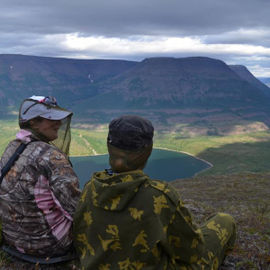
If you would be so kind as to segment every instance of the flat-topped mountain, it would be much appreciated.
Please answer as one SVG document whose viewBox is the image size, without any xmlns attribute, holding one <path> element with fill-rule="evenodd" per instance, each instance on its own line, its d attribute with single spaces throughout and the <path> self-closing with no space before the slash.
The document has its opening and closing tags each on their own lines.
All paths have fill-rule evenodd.
<svg viewBox="0 0 270 270">
<path fill-rule="evenodd" d="M 259 77 L 258 79 L 264 84 L 268 86 L 269 88 L 270 86 L 270 78 L 268 77 Z"/>
<path fill-rule="evenodd" d="M 224 107 L 239 106 L 245 106 L 264 103 L 265 97 L 258 80 L 258 86 L 241 77 L 222 61 L 203 57 L 190 57 L 188 58 L 156 58 L 146 59 L 124 72 L 98 84 L 99 94 L 104 100 L 117 98 L 118 102 L 112 102 L 111 105 L 105 104 L 111 108 L 115 108 L 121 104 L 135 108 L 139 106 L 145 108 L 177 108 L 194 106 L 199 107 L 206 107 L 220 106 Z M 98 101 L 97 106 L 101 103 L 100 96 L 97 96 Z"/>
<path fill-rule="evenodd" d="M 241 65 L 229 65 L 229 66 L 238 76 L 244 80 L 245 80 L 255 87 L 262 90 L 266 95 L 270 97 L 270 89 L 267 85 L 263 83 L 254 76 L 253 75 L 245 66 Z"/>
<path fill-rule="evenodd" d="M 237 112 L 240 118 L 244 115 L 250 115 L 256 120 L 258 115 L 259 120 L 269 118 L 269 109 L 270 99 L 268 95 L 269 88 L 256 79 L 245 67 L 229 66 L 220 60 L 203 57 L 171 58 L 149 58 L 140 62 L 119 60 L 83 60 L 43 57 L 16 55 L 0 55 L 0 118 L 7 117 L 13 111 L 17 111 L 21 100 L 34 94 L 39 95 L 52 95 L 57 97 L 62 105 L 72 109 L 78 117 L 86 119 L 110 119 L 114 114 L 127 113 L 135 111 L 142 114 L 156 112 L 152 117 L 159 117 L 157 111 L 164 115 L 164 119 L 174 110 L 173 114 L 179 115 L 182 110 L 195 111 L 205 110 L 213 115 L 219 112 L 229 111 Z"/>
</svg>

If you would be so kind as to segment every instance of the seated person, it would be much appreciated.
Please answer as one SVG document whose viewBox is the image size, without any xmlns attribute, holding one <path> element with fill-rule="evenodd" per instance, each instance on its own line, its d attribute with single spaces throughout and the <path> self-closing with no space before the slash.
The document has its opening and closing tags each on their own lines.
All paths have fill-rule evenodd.
<svg viewBox="0 0 270 270">
<path fill-rule="evenodd" d="M 100 270 L 127 270 L 131 269 L 142 270 L 167 270 L 178 269 L 182 270 L 195 269 L 213 270 L 218 269 L 224 258 L 226 251 L 233 246 L 235 238 L 235 224 L 233 218 L 227 214 L 220 213 L 210 219 L 202 227 L 198 227 L 193 223 L 191 215 L 180 199 L 178 194 L 172 186 L 165 182 L 150 179 L 143 171 L 152 150 L 153 127 L 150 121 L 137 116 L 123 116 L 110 122 L 107 143 L 110 160 L 111 170 L 94 173 L 91 179 L 85 186 L 74 216 L 74 241 L 75 247 L 80 256 L 81 267 L 85 270 L 95 269 Z"/>
<path fill-rule="evenodd" d="M 14 140 L 9 143 L 0 160 L 0 170 L 4 168 L 18 148 L 25 144 L 25 148 L 3 178 L 3 172 L 1 176 L 2 180 L 0 188 L 0 214 L 2 222 L 2 231 L 4 244 L 15 252 L 20 258 L 26 258 L 23 254 L 35 257 L 46 258 L 64 255 L 71 249 L 73 240 L 72 235 L 72 217 L 80 196 L 79 181 L 73 170 L 68 158 L 68 153 L 70 141 L 70 122 L 72 113 L 58 106 L 55 99 L 51 97 L 33 96 L 22 102 L 19 114 L 19 124 L 21 129 Z"/>
</svg>

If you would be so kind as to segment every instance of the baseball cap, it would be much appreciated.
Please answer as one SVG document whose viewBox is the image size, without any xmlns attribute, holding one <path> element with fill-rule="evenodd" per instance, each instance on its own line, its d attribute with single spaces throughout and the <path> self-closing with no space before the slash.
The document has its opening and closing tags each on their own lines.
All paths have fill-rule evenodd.
<svg viewBox="0 0 270 270">
<path fill-rule="evenodd" d="M 134 115 L 125 115 L 111 121 L 109 125 L 109 131 L 107 141 L 107 143 L 121 149 L 126 150 L 138 150 L 142 148 L 146 147 L 153 143 L 154 129 L 152 123 L 148 120 L 142 117 Z"/>
<path fill-rule="evenodd" d="M 22 122 L 26 122 L 37 117 L 40 117 L 45 118 L 51 120 L 61 120 L 72 114 L 72 112 L 66 110 L 58 106 L 55 98 L 50 96 L 46 97 L 42 96 L 31 96 L 31 97 L 24 100 L 21 105 L 19 113 L 19 121 Z"/>
</svg>

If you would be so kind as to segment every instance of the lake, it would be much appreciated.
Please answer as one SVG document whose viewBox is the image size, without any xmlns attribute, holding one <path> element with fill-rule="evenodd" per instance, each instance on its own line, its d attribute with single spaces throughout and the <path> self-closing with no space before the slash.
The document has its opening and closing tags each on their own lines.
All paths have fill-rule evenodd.
<svg viewBox="0 0 270 270">
<path fill-rule="evenodd" d="M 188 178 L 193 176 L 197 173 L 201 171 L 210 167 L 209 164 L 201 160 L 195 158 L 187 154 L 178 152 L 158 149 L 153 149 L 152 153 L 144 170 L 144 172 L 154 179 L 158 179 L 166 181 L 170 181 L 181 178 Z M 93 172 L 100 171 L 109 168 L 108 155 L 104 155 L 91 156 L 77 157 L 70 157 L 74 169 L 78 176 L 80 180 L 80 185 L 82 189 L 83 185 L 90 179 Z"/>
</svg>

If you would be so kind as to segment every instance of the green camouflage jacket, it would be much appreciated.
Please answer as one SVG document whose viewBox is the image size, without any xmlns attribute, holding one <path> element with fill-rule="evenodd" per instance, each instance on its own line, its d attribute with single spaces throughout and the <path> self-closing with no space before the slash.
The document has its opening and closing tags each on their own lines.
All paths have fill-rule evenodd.
<svg viewBox="0 0 270 270">
<path fill-rule="evenodd" d="M 139 270 L 143 269 L 155 270 L 188 269 L 184 266 L 200 261 L 200 257 L 204 250 L 204 241 L 201 231 L 192 222 L 190 213 L 183 205 L 177 193 L 169 184 L 151 179 L 140 170 L 130 172 L 110 175 L 107 171 L 95 173 L 90 181 L 85 186 L 74 217 L 74 240 L 75 246 L 80 256 L 82 269 L 109 270 Z"/>
</svg>

